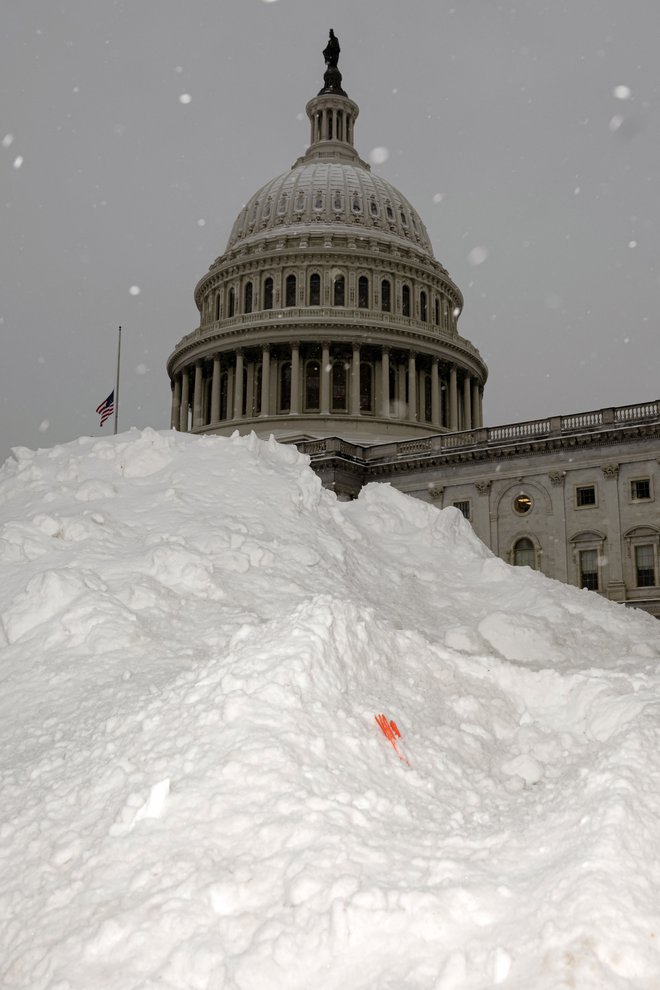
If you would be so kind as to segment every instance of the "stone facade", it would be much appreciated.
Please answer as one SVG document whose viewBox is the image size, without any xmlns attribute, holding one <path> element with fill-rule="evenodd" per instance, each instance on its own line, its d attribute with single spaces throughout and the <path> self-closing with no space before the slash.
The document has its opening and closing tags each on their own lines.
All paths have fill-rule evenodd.
<svg viewBox="0 0 660 990">
<path fill-rule="evenodd" d="M 454 506 L 464 513 L 481 539 L 504 559 L 660 615 L 660 476 L 660 411 L 658 402 L 484 429 L 482 404 L 487 368 L 477 349 L 457 332 L 463 296 L 433 252 L 424 224 L 410 202 L 360 158 L 353 144 L 358 107 L 341 89 L 341 77 L 335 65 L 324 75 L 325 88 L 307 104 L 311 144 L 290 170 L 268 182 L 241 208 L 225 250 L 195 287 L 199 326 L 181 339 L 167 362 L 172 391 L 171 426 L 178 430 L 229 435 L 236 430 L 299 444 L 326 485 L 343 498 L 355 497 L 364 483 L 382 480 L 441 507 Z"/>
<path fill-rule="evenodd" d="M 660 400 L 654 402 L 395 443 L 362 446 L 335 438 L 300 445 L 326 486 L 333 488 L 342 499 L 355 497 L 363 485 L 371 481 L 389 482 L 399 490 L 442 507 L 455 506 L 469 519 L 480 539 L 508 563 L 530 566 L 553 578 L 601 593 L 613 600 L 641 607 L 660 617 Z"/>
</svg>

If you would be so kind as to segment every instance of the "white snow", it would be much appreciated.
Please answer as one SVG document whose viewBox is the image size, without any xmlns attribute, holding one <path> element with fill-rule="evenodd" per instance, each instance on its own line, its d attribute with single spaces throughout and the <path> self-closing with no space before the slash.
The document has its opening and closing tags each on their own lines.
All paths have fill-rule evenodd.
<svg viewBox="0 0 660 990">
<path fill-rule="evenodd" d="M 352 503 L 337 503 L 295 449 L 251 437 L 226 439 L 145 430 L 37 451 L 18 448 L 0 471 L 0 783 L 0 986 L 5 990 L 427 990 L 656 988 L 660 983 L 660 796 L 659 625 L 655 619 L 493 558 L 456 509 L 438 510 L 384 485 L 371 485 Z M 374 719 L 380 714 L 399 728 L 396 752 Z"/>
</svg>

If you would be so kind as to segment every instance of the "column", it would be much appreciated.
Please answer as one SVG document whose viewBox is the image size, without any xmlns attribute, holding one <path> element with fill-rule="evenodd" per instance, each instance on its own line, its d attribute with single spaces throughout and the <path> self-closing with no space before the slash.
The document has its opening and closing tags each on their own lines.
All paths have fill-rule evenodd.
<svg viewBox="0 0 660 990">
<path fill-rule="evenodd" d="M 291 347 L 291 386 L 290 409 L 290 414 L 299 414 L 300 410 L 300 383 L 301 379 L 300 372 L 300 346 L 299 342 L 292 342 Z"/>
<path fill-rule="evenodd" d="M 255 412 L 254 403 L 255 387 L 254 389 L 255 377 L 255 363 L 253 360 L 249 360 L 247 366 L 247 392 L 245 405 L 247 417 L 253 417 Z"/>
<path fill-rule="evenodd" d="M 329 342 L 325 341 L 322 344 L 321 374 L 320 391 L 320 409 L 321 415 L 329 415 L 330 409 L 330 347 Z"/>
<path fill-rule="evenodd" d="M 270 344 L 264 344 L 262 348 L 262 369 L 261 392 L 261 416 L 266 417 L 270 416 Z"/>
<path fill-rule="evenodd" d="M 464 419 L 464 429 L 468 430 L 472 429 L 471 398 L 471 381 L 470 376 L 466 374 L 463 380 L 463 397 Z"/>
<path fill-rule="evenodd" d="M 188 432 L 189 410 L 189 373 L 187 369 L 182 374 L 182 388 L 180 412 L 180 431 L 184 432 Z"/>
<path fill-rule="evenodd" d="M 483 425 L 480 418 L 479 411 L 479 398 L 480 392 L 478 380 L 474 379 L 472 381 L 472 413 L 473 425 L 476 429 Z"/>
<path fill-rule="evenodd" d="M 353 341 L 352 350 L 351 379 L 351 403 L 350 407 L 351 415 L 356 416 L 360 416 L 360 346 L 358 342 Z"/>
<path fill-rule="evenodd" d="M 180 425 L 181 386 L 181 376 L 177 375 L 173 383 L 171 413 L 171 429 L 179 429 Z"/>
<path fill-rule="evenodd" d="M 203 374 L 202 361 L 197 361 L 195 365 L 194 391 L 193 402 L 193 429 L 200 427 L 202 424 Z"/>
<path fill-rule="evenodd" d="M 390 399 L 389 366 L 390 348 L 386 346 L 382 347 L 381 366 L 381 414 L 383 418 L 390 418 Z"/>
<path fill-rule="evenodd" d="M 240 347 L 236 352 L 235 362 L 234 383 L 234 419 L 238 419 L 242 418 L 243 400 L 243 376 L 244 366 L 243 351 Z"/>
<path fill-rule="evenodd" d="M 418 418 L 417 401 L 417 387 L 416 364 L 416 356 L 414 352 L 410 352 L 408 362 L 408 419 L 412 422 L 416 422 Z"/>
<path fill-rule="evenodd" d="M 450 430 L 454 432 L 458 430 L 458 406 L 457 383 L 457 377 L 456 366 L 450 367 L 449 390 L 449 405 L 450 419 L 449 426 Z"/>
<path fill-rule="evenodd" d="M 210 419 L 211 423 L 215 423 L 219 421 L 220 415 L 220 390 L 221 368 L 221 363 L 220 354 L 215 354 L 213 361 L 212 385 L 211 390 L 211 408 Z"/>
<path fill-rule="evenodd" d="M 439 371 L 439 359 L 435 356 L 432 361 L 431 374 L 431 393 L 432 415 L 432 423 L 435 425 L 441 425 L 440 392 Z"/>
</svg>

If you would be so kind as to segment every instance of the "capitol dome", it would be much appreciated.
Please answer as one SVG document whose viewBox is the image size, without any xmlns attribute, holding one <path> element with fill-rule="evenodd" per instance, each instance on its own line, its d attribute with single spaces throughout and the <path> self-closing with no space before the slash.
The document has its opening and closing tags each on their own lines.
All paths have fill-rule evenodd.
<svg viewBox="0 0 660 990">
<path fill-rule="evenodd" d="M 477 349 L 458 334 L 457 323 L 463 304 L 461 292 L 434 256 L 426 228 L 408 199 L 360 158 L 353 142 L 358 106 L 343 91 L 337 61 L 339 46 L 331 31 L 323 88 L 306 106 L 311 128 L 309 148 L 289 170 L 266 183 L 239 211 L 223 254 L 215 260 L 194 290 L 200 325 L 181 340 L 167 362 L 172 388 L 172 427 L 197 433 L 254 432 L 292 441 L 333 436 L 368 442 L 468 429 L 482 424 L 482 394 L 488 371 Z"/>
</svg>

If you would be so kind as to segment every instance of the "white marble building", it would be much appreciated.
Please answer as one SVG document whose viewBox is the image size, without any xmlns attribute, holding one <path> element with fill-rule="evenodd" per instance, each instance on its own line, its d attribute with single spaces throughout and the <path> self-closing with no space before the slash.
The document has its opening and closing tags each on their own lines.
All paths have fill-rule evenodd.
<svg viewBox="0 0 660 990">
<path fill-rule="evenodd" d="M 325 483 L 343 497 L 354 497 L 364 483 L 377 479 L 442 506 L 456 505 L 470 520 L 480 538 L 504 559 L 660 615 L 660 477 L 660 402 L 589 412 L 487 429 L 483 425 L 483 393 L 488 371 L 479 351 L 457 331 L 464 298 L 434 254 L 423 221 L 404 195 L 372 172 L 353 146 L 358 107 L 344 92 L 335 54 L 326 49 L 324 87 L 307 105 L 311 141 L 305 155 L 255 193 L 238 214 L 224 254 L 217 258 L 195 288 L 200 325 L 181 339 L 167 362 L 172 390 L 171 426 L 178 430 L 228 435 L 237 430 L 299 444 Z"/>
</svg>

